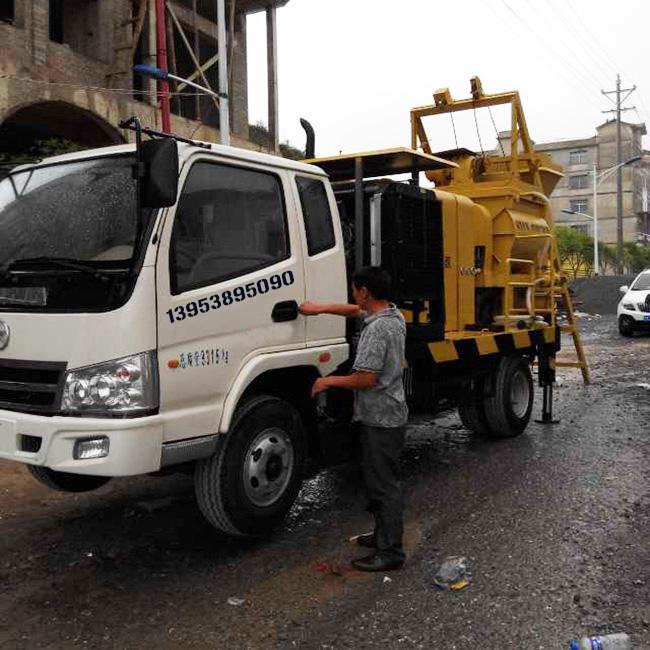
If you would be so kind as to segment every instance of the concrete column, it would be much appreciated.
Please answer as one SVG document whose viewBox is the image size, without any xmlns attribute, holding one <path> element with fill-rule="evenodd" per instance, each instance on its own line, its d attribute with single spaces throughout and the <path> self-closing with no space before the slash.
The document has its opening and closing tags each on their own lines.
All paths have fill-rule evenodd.
<svg viewBox="0 0 650 650">
<path fill-rule="evenodd" d="M 277 68 L 277 39 L 276 6 L 267 7 L 266 13 L 267 31 L 267 67 L 268 89 L 268 125 L 271 149 L 276 153 L 279 149 L 278 116 Z"/>
<path fill-rule="evenodd" d="M 247 84 L 247 59 L 246 36 L 246 16 L 243 12 L 235 16 L 235 25 L 234 42 L 232 50 L 232 59 L 229 63 L 231 67 L 232 86 L 229 90 L 231 106 L 231 127 L 233 134 L 245 139 L 249 138 L 248 110 L 247 99 L 248 95 Z"/>
<path fill-rule="evenodd" d="M 34 65 L 43 65 L 47 63 L 47 55 L 49 40 L 49 0 L 31 0 L 32 4 L 32 22 L 31 27 L 32 49 L 32 60 Z"/>
</svg>

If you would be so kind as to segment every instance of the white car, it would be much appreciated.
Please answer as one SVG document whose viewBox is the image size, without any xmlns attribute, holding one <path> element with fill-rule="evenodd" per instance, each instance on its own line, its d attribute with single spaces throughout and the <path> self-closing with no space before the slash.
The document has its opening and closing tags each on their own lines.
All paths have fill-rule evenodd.
<svg viewBox="0 0 650 650">
<path fill-rule="evenodd" d="M 625 286 L 620 287 L 620 292 L 624 294 L 618 305 L 617 312 L 619 330 L 622 335 L 627 337 L 632 336 L 635 331 L 650 331 L 650 269 L 646 269 L 636 277 L 631 287 Z"/>
</svg>

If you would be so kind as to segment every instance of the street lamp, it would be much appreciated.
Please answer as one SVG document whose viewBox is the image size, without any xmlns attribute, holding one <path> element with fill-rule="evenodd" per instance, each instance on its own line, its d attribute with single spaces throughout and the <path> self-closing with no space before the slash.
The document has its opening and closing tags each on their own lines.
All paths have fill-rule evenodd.
<svg viewBox="0 0 650 650">
<path fill-rule="evenodd" d="M 180 77 L 158 67 L 141 64 L 133 66 L 133 71 L 144 76 L 163 81 L 173 80 L 195 88 L 218 99 L 219 105 L 221 144 L 230 145 L 229 128 L 229 117 L 227 96 L 222 93 L 217 93 L 188 79 Z"/>
<path fill-rule="evenodd" d="M 594 214 L 593 216 L 577 211 L 562 208 L 562 212 L 569 214 L 577 214 L 588 218 L 593 221 L 594 245 L 594 275 L 599 276 L 599 270 L 598 231 L 598 212 L 597 189 L 598 185 L 617 170 L 622 167 L 642 159 L 640 154 L 609 168 L 598 174 L 595 161 L 592 167 L 593 187 L 593 198 Z"/>
</svg>

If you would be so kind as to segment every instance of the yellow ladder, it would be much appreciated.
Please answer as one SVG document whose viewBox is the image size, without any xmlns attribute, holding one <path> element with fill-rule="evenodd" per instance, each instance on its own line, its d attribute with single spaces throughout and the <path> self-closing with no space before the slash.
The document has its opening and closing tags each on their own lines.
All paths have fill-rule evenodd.
<svg viewBox="0 0 650 650">
<path fill-rule="evenodd" d="M 556 308 L 558 297 L 562 297 L 568 323 L 560 326 L 560 330 L 571 335 L 576 354 L 576 360 L 555 360 L 556 367 L 569 367 L 580 368 L 584 383 L 589 385 L 590 381 L 590 375 L 589 368 L 576 321 L 572 302 L 567 285 L 567 278 L 560 266 L 556 241 L 553 237 L 551 250 L 552 264 L 550 265 L 551 271 L 551 276 L 552 300 Z"/>
<path fill-rule="evenodd" d="M 561 331 L 571 334 L 575 349 L 577 360 L 556 360 L 556 367 L 571 367 L 580 368 L 584 383 L 589 385 L 590 381 L 590 374 L 586 357 L 575 318 L 572 302 L 567 286 L 566 281 L 560 286 L 555 286 L 556 296 L 561 295 L 566 312 L 568 323 L 560 326 Z"/>
</svg>

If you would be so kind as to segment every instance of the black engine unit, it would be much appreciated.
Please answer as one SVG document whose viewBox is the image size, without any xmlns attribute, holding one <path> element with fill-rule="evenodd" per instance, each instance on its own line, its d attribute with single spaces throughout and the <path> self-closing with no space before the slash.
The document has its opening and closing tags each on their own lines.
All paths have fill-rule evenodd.
<svg viewBox="0 0 650 650">
<path fill-rule="evenodd" d="M 444 275 L 442 207 L 434 192 L 408 184 L 387 180 L 364 182 L 364 224 L 363 265 L 378 263 L 389 272 L 393 281 L 393 299 L 399 306 L 413 311 L 413 324 L 409 326 L 409 339 L 414 340 L 438 341 L 444 338 Z M 344 232 L 348 274 L 352 274 L 354 268 L 355 226 L 354 183 L 341 183 L 334 186 Z"/>
</svg>

